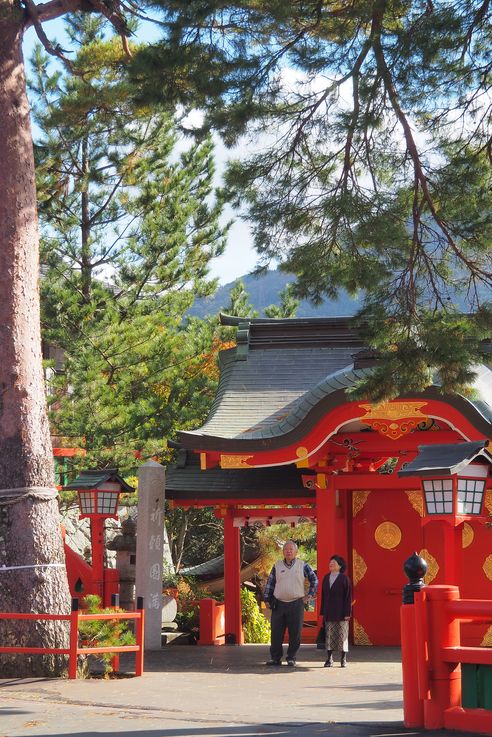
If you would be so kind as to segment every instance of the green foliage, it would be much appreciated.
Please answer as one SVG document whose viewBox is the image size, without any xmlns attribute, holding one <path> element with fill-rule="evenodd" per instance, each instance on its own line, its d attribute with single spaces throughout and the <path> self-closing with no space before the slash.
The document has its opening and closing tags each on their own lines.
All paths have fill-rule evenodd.
<svg viewBox="0 0 492 737">
<path fill-rule="evenodd" d="M 200 615 L 199 604 L 201 598 L 219 598 L 212 596 L 205 586 L 192 577 L 179 576 L 177 581 L 178 599 L 178 611 L 175 620 L 178 625 L 179 630 L 183 632 L 189 632 L 197 641 L 199 634 Z"/>
<path fill-rule="evenodd" d="M 83 14 L 70 19 L 70 35 L 78 50 L 70 71 L 59 71 L 38 48 L 34 54 L 31 92 L 36 123 L 41 131 L 36 142 L 37 171 L 42 241 L 43 278 L 41 284 L 43 339 L 64 352 L 63 372 L 51 373 L 48 390 L 53 434 L 81 439 L 89 455 L 73 460 L 83 466 L 119 466 L 121 473 L 133 470 L 136 450 L 145 458 L 170 459 L 164 438 L 173 436 L 177 425 L 181 428 L 196 427 L 204 419 L 215 390 L 217 375 L 209 369 L 210 354 L 219 333 L 212 321 L 182 320 L 195 297 L 212 294 L 216 284 L 207 277 L 210 260 L 223 251 L 227 228 L 219 225 L 224 198 L 214 187 L 213 147 L 209 137 L 197 144 L 178 141 L 176 118 L 168 107 L 137 109 L 133 106 L 121 46 L 114 38 L 105 39 L 102 20 Z"/>
<path fill-rule="evenodd" d="M 268 643 L 270 640 L 270 624 L 266 618 L 262 614 L 254 593 L 243 587 L 240 592 L 242 620 L 245 643 Z"/>
<path fill-rule="evenodd" d="M 206 111 L 202 133 L 214 127 L 228 144 L 244 143 L 242 136 L 260 136 L 249 159 L 231 164 L 226 183 L 231 197 L 249 213 L 261 266 L 274 262 L 298 277 L 297 295 L 319 303 L 325 295 L 335 298 L 340 290 L 365 294 L 366 306 L 360 318 L 369 320 L 371 345 L 380 352 L 382 368 L 360 388 L 361 395 L 377 400 L 428 387 L 436 370 L 441 374 L 443 391 L 460 392 L 468 385 L 483 336 L 490 337 L 492 270 L 492 169 L 490 165 L 490 127 L 489 84 L 491 32 L 487 18 L 488 4 L 480 0 L 338 3 L 257 1 L 251 3 L 177 0 L 157 0 L 151 4 L 162 11 L 167 32 L 162 42 L 137 54 L 133 73 L 143 99 L 179 99 L 185 106 L 198 104 Z M 379 350 L 385 341 L 388 327 L 396 350 Z M 464 323 L 461 313 L 488 315 L 488 327 L 479 316 Z"/>
<path fill-rule="evenodd" d="M 271 305 L 265 308 L 265 316 L 269 318 L 291 318 L 295 317 L 298 308 L 300 304 L 300 300 L 295 297 L 295 288 L 293 284 L 288 284 L 285 289 L 281 291 L 279 295 L 280 299 L 280 305 Z"/>
<path fill-rule="evenodd" d="M 179 507 L 171 508 L 166 506 L 166 525 L 173 562 L 179 574 L 179 569 L 188 566 L 197 565 L 220 555 L 223 550 L 223 520 L 217 519 L 212 508 L 194 508 L 184 509 Z"/>
<path fill-rule="evenodd" d="M 253 318 L 258 317 L 258 313 L 249 302 L 249 296 L 243 281 L 239 279 L 234 284 L 230 290 L 229 296 L 230 302 L 221 310 L 226 314 L 241 317 Z"/>
<path fill-rule="evenodd" d="M 458 392 L 465 396 L 471 396 L 469 387 L 474 377 L 473 366 L 481 362 L 486 363 L 491 361 L 486 349 L 492 323 L 492 311 L 481 310 L 473 316 L 464 316 L 456 313 L 422 310 L 418 319 L 418 328 L 411 318 L 404 320 L 395 316 L 390 318 L 380 303 L 372 303 L 364 311 L 361 317 L 361 331 L 376 350 L 381 360 L 368 376 L 351 394 L 355 398 L 371 397 L 374 401 L 383 401 L 408 392 L 422 392 L 432 383 L 438 384 L 444 393 Z"/>
<path fill-rule="evenodd" d="M 298 545 L 298 557 L 310 565 L 315 570 L 317 566 L 316 555 L 316 526 L 311 522 L 297 524 L 295 528 L 291 528 L 289 524 L 273 524 L 269 527 L 259 527 L 257 531 L 257 537 L 261 555 L 261 563 L 258 573 L 265 581 L 273 566 L 282 556 L 282 546 L 288 540 L 292 540 Z"/>
<path fill-rule="evenodd" d="M 188 633 L 193 636 L 195 643 L 198 639 L 199 635 L 200 618 L 199 613 L 199 603 L 190 604 L 183 609 L 177 612 L 175 619 L 179 631 Z"/>
<path fill-rule="evenodd" d="M 118 619 L 79 621 L 79 642 L 86 647 L 106 647 L 132 645 L 136 642 L 135 637 L 129 629 L 129 620 Z M 113 672 L 111 653 L 102 653 L 98 655 L 81 656 L 81 664 L 79 668 L 79 675 L 87 678 L 90 674 L 90 662 L 94 659 L 101 661 L 103 668 L 103 675 L 106 676 Z M 96 595 L 88 595 L 83 598 L 84 613 L 91 614 L 109 614 L 114 613 L 114 609 L 101 607 L 101 598 Z"/>
</svg>

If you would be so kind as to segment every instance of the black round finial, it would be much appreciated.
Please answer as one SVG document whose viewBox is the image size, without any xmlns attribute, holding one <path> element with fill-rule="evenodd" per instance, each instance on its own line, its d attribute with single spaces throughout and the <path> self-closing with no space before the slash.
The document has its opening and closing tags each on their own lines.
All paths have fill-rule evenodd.
<svg viewBox="0 0 492 737">
<path fill-rule="evenodd" d="M 423 579 L 427 571 L 427 561 L 415 552 L 404 562 L 403 567 L 404 571 L 410 582 L 403 588 L 403 604 L 414 604 L 414 591 L 420 591 L 425 585 Z"/>
</svg>

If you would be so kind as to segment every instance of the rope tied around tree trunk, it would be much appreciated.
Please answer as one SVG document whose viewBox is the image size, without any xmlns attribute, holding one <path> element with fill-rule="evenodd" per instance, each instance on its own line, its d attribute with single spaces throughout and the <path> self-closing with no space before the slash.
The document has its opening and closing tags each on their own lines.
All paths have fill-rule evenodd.
<svg viewBox="0 0 492 737">
<path fill-rule="evenodd" d="M 22 569 L 45 568 L 65 568 L 65 563 L 35 563 L 33 564 L 28 564 L 12 566 L 0 565 L 0 573 Z"/>
<path fill-rule="evenodd" d="M 20 487 L 8 489 L 0 489 L 0 506 L 6 506 L 15 504 L 28 498 L 31 498 L 46 501 L 57 498 L 59 492 L 55 487 L 49 487 L 32 486 L 30 487 Z"/>
</svg>

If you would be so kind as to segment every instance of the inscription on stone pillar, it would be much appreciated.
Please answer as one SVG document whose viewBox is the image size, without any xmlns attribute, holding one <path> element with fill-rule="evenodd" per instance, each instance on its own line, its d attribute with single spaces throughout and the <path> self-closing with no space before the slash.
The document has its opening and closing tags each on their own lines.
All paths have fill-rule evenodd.
<svg viewBox="0 0 492 737">
<path fill-rule="evenodd" d="M 162 465 L 153 461 L 149 461 L 140 468 L 138 474 L 138 505 L 137 528 L 136 561 L 136 594 L 143 597 L 146 615 L 144 646 L 146 650 L 161 649 L 163 554 L 165 481 L 165 470 Z"/>
</svg>

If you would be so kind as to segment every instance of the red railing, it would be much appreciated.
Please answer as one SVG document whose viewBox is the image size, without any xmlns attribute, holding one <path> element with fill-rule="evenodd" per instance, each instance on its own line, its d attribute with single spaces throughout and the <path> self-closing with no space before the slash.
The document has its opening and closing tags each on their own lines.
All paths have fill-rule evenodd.
<svg viewBox="0 0 492 737">
<path fill-rule="evenodd" d="M 470 664 L 492 666 L 492 648 L 462 646 L 460 640 L 460 622 L 492 622 L 492 600 L 460 599 L 458 586 L 427 586 L 415 595 L 415 604 L 404 604 L 401 609 L 404 722 L 406 727 L 423 727 L 427 729 L 438 729 L 443 728 L 488 734 L 492 734 L 492 710 L 483 708 L 465 708 L 462 703 L 462 683 L 461 664 Z"/>
<path fill-rule="evenodd" d="M 135 675 L 140 677 L 143 673 L 144 659 L 144 625 L 145 615 L 142 597 L 138 597 L 135 612 L 121 611 L 116 611 L 104 614 L 103 613 L 85 614 L 80 611 L 78 599 L 72 599 L 72 610 L 70 614 L 65 615 L 42 613 L 14 613 L 0 612 L 0 619 L 7 620 L 45 620 L 66 621 L 70 622 L 69 644 L 68 648 L 42 647 L 0 646 L 0 653 L 51 654 L 58 654 L 67 655 L 69 660 L 68 673 L 69 679 L 77 679 L 77 656 L 81 655 L 111 653 L 135 652 Z M 79 622 L 90 620 L 135 620 L 135 645 L 127 645 L 104 647 L 79 647 Z"/>
</svg>

